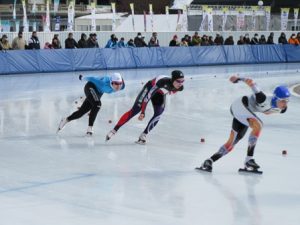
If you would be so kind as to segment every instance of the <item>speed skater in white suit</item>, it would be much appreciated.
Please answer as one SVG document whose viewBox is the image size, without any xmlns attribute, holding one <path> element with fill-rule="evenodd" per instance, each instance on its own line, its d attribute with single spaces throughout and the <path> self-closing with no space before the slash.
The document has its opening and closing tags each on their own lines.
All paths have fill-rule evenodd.
<svg viewBox="0 0 300 225">
<path fill-rule="evenodd" d="M 240 78 L 237 76 L 231 76 L 229 80 L 233 83 L 237 83 L 240 81 L 245 82 L 252 90 L 254 94 L 247 96 L 240 97 L 232 103 L 230 110 L 233 116 L 232 129 L 229 138 L 225 144 L 221 146 L 219 150 L 208 159 L 197 169 L 209 172 L 211 172 L 213 167 L 212 164 L 228 153 L 233 150 L 234 146 L 243 138 L 249 126 L 252 130 L 249 136 L 247 154 L 245 161 L 245 171 L 253 172 L 257 171 L 260 167 L 255 161 L 253 157 L 255 147 L 263 126 L 263 121 L 255 114 L 258 112 L 266 114 L 281 113 L 286 113 L 288 102 L 289 102 L 290 92 L 286 86 L 277 86 L 273 92 L 273 96 L 266 96 L 252 79 L 248 78 Z"/>
</svg>

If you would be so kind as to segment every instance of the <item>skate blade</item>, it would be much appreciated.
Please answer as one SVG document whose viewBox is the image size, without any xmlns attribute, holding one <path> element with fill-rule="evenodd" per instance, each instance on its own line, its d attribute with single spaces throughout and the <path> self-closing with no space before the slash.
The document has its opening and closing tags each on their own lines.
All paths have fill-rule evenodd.
<svg viewBox="0 0 300 225">
<path fill-rule="evenodd" d="M 204 167 L 196 167 L 195 170 L 199 172 L 203 172 L 201 171 L 205 172 L 210 173 L 212 172 L 212 170 L 208 170 L 203 168 Z"/>
<path fill-rule="evenodd" d="M 89 132 L 87 132 L 85 136 L 88 137 L 92 137 L 93 135 L 93 133 Z"/>
<path fill-rule="evenodd" d="M 146 145 L 146 142 L 139 141 L 135 141 L 136 144 L 145 145 Z"/>
<path fill-rule="evenodd" d="M 245 168 L 241 168 L 237 171 L 241 173 L 245 173 L 252 174 L 250 173 L 255 174 L 263 174 L 263 171 L 257 170 L 250 170 Z"/>
</svg>

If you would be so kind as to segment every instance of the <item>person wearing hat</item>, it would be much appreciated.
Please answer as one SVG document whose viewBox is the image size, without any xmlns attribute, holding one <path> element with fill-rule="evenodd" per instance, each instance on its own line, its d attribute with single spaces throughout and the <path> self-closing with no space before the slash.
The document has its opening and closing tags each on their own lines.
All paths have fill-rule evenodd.
<svg viewBox="0 0 300 225">
<path fill-rule="evenodd" d="M 96 77 L 90 76 L 84 77 L 83 75 L 79 75 L 79 80 L 87 81 L 84 88 L 85 95 L 86 97 L 82 104 L 77 111 L 74 112 L 69 116 L 61 119 L 57 132 L 61 131 L 68 122 L 81 118 L 85 114 L 89 112 L 89 116 L 88 127 L 86 134 L 91 136 L 93 133 L 93 128 L 94 122 L 101 107 L 101 98 L 104 93 L 110 94 L 124 89 L 125 87 L 124 79 L 122 77 L 120 73 L 114 73 L 114 74 L 101 77 Z"/>
<path fill-rule="evenodd" d="M 21 30 L 18 34 L 18 36 L 13 39 L 12 45 L 12 49 L 17 50 L 24 50 L 26 46 L 26 42 L 23 38 L 23 34 Z"/>
<path fill-rule="evenodd" d="M 6 34 L 3 34 L 2 38 L 0 40 L 0 50 L 11 50 L 12 48 L 8 40 L 8 38 Z"/>
<path fill-rule="evenodd" d="M 169 47 L 173 47 L 181 45 L 180 44 L 178 41 L 178 36 L 176 35 L 174 35 L 172 40 L 170 41 L 169 46 Z"/>
<path fill-rule="evenodd" d="M 115 126 L 114 129 L 109 132 L 106 137 L 107 142 L 119 129 L 122 126 L 126 123 L 132 118 L 139 113 L 140 113 L 138 118 L 140 121 L 144 119 L 145 115 L 146 108 L 149 101 L 151 101 L 153 106 L 154 114 L 148 123 L 145 129 L 141 134 L 137 142 L 135 143 L 141 144 L 145 144 L 147 135 L 157 124 L 161 116 L 164 111 L 166 102 L 166 94 L 174 94 L 178 92 L 183 90 L 184 76 L 183 72 L 179 70 L 175 70 L 171 72 L 171 77 L 163 75 L 154 78 L 146 83 L 138 95 L 132 108 L 127 112 L 122 115 L 118 122 Z"/>
</svg>

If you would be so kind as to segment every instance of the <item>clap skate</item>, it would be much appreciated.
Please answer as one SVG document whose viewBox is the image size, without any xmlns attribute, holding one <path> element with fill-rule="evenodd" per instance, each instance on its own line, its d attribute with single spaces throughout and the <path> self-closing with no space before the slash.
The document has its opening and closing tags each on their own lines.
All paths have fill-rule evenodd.
<svg viewBox="0 0 300 225">
<path fill-rule="evenodd" d="M 254 159 L 251 159 L 245 162 L 245 167 L 243 168 L 241 168 L 237 171 L 241 172 L 254 173 L 258 174 L 262 174 L 263 172 L 258 170 L 260 167 L 255 161 Z"/>
<path fill-rule="evenodd" d="M 147 134 L 143 133 L 139 136 L 139 138 L 135 143 L 143 145 L 147 144 L 146 143 L 146 135 Z"/>
<path fill-rule="evenodd" d="M 113 129 L 113 130 L 110 131 L 106 136 L 106 141 L 110 140 L 112 136 L 116 134 L 117 131 Z"/>
<path fill-rule="evenodd" d="M 60 122 L 56 133 L 60 132 L 59 131 L 63 129 L 66 124 L 66 123 L 70 122 L 66 119 L 68 118 L 62 118 Z"/>
<path fill-rule="evenodd" d="M 93 127 L 91 126 L 89 126 L 86 133 L 87 136 L 92 136 L 93 134 Z"/>
<path fill-rule="evenodd" d="M 212 172 L 212 160 L 210 159 L 206 159 L 208 160 L 205 160 L 203 164 L 199 167 L 194 168 L 197 170 L 208 172 Z"/>
</svg>

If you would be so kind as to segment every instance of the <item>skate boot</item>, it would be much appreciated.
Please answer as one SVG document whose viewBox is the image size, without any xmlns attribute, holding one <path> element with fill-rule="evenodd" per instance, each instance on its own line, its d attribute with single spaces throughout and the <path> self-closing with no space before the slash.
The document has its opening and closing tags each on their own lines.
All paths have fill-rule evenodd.
<svg viewBox="0 0 300 225">
<path fill-rule="evenodd" d="M 205 160 L 201 167 L 195 169 L 204 171 L 208 172 L 212 172 L 212 163 L 213 163 L 211 159 L 206 159 L 208 160 Z"/>
<path fill-rule="evenodd" d="M 260 167 L 255 161 L 254 159 L 249 159 L 249 160 L 245 162 L 245 169 L 250 170 L 258 170 Z"/>
<path fill-rule="evenodd" d="M 106 141 L 110 140 L 112 136 L 116 134 L 117 131 L 113 129 L 113 130 L 110 131 L 106 136 Z"/>
<path fill-rule="evenodd" d="M 146 143 L 146 134 L 144 133 L 142 133 L 139 137 L 138 141 L 134 142 L 138 144 L 145 145 Z"/>
<path fill-rule="evenodd" d="M 93 127 L 91 126 L 89 126 L 86 133 L 87 136 L 92 136 L 93 134 Z"/>
<path fill-rule="evenodd" d="M 62 118 L 59 124 L 57 131 L 57 133 L 61 130 L 63 129 L 66 124 L 66 123 L 70 122 L 66 119 L 68 118 Z"/>
</svg>

